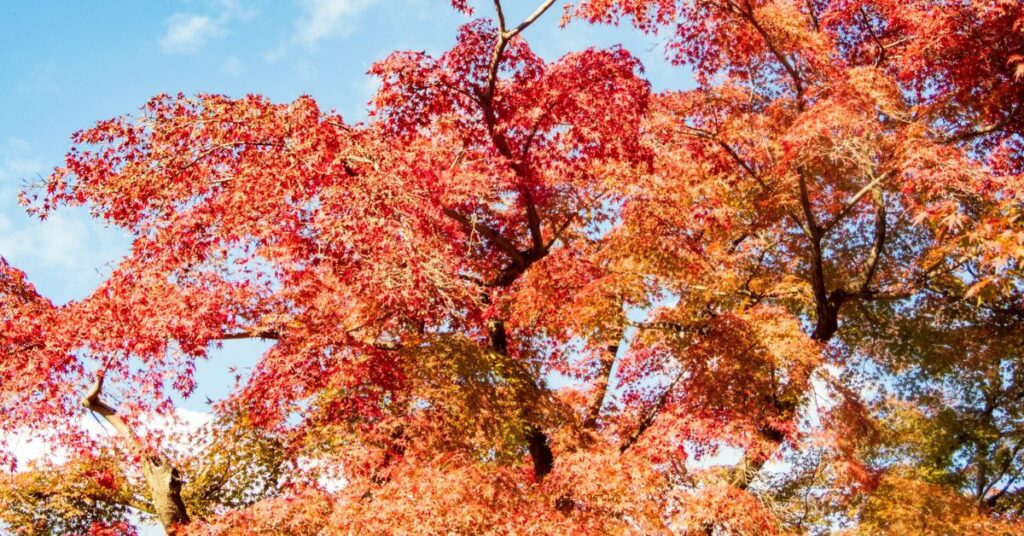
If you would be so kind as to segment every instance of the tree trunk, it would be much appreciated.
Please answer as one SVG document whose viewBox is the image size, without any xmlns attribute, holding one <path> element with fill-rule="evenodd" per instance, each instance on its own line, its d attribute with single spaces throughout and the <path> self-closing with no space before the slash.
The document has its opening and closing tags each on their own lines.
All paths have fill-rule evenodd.
<svg viewBox="0 0 1024 536">
<path fill-rule="evenodd" d="M 152 504 L 156 515 L 165 529 L 171 534 L 175 526 L 188 524 L 190 520 L 181 496 L 182 482 L 178 469 L 166 463 L 166 461 L 158 458 L 151 458 L 143 461 L 143 472 L 150 490 Z"/>
<path fill-rule="evenodd" d="M 82 400 L 83 406 L 101 416 L 121 435 L 125 437 L 134 452 L 141 461 L 143 474 L 150 492 L 150 499 L 153 507 L 153 511 L 168 534 L 176 534 L 179 526 L 188 524 L 190 519 L 181 496 L 182 482 L 179 470 L 165 458 L 156 453 L 149 452 L 134 431 L 120 416 L 115 409 L 100 398 L 104 375 L 101 370 L 93 386 Z"/>
<path fill-rule="evenodd" d="M 528 421 L 525 439 L 533 462 L 535 479 L 540 482 L 552 469 L 554 461 L 553 453 L 550 448 L 546 433 L 533 423 Z M 488 327 L 491 350 L 507 358 L 507 333 L 503 323 L 499 320 L 493 320 L 489 322 Z"/>
</svg>

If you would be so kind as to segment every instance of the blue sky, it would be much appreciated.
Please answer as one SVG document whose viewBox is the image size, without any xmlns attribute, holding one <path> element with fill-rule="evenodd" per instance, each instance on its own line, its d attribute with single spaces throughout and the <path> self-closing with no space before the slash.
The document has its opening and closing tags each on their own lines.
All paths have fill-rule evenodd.
<svg viewBox="0 0 1024 536">
<path fill-rule="evenodd" d="M 90 219 L 86 211 L 63 209 L 43 223 L 26 216 L 14 197 L 23 181 L 43 176 L 63 159 L 71 133 L 104 118 L 133 113 L 154 94 L 210 92 L 238 96 L 254 92 L 284 103 L 304 94 L 312 95 L 324 109 L 338 109 L 349 121 L 362 119 L 376 82 L 365 74 L 370 65 L 395 50 L 424 50 L 437 54 L 453 44 L 456 27 L 469 19 L 451 9 L 447 0 L 115 0 L 93 1 L 45 1 L 0 3 L 0 254 L 25 271 L 43 294 L 60 303 L 86 296 L 127 250 L 128 239 L 123 232 Z M 550 61 L 571 50 L 622 43 L 642 60 L 656 89 L 685 87 L 691 83 L 686 71 L 666 65 L 658 39 L 624 28 L 599 28 L 577 23 L 560 29 L 561 2 L 525 33 L 536 51 Z M 251 365 L 261 352 L 260 344 L 239 342 L 217 352 L 199 368 L 197 394 L 181 405 L 202 412 L 205 398 L 221 399 L 230 387 L 226 367 Z M 507 18 L 518 21 L 534 9 L 540 0 L 505 0 Z M 491 16 L 491 2 L 476 1 L 476 16 Z"/>
</svg>

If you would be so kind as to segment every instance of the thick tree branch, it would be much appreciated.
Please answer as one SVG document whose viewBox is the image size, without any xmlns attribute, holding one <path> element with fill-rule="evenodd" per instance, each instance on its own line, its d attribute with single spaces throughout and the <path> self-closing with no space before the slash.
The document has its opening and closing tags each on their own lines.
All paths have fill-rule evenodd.
<svg viewBox="0 0 1024 536">
<path fill-rule="evenodd" d="M 488 71 L 488 75 L 484 90 L 479 99 L 483 110 L 485 123 L 497 149 L 510 163 L 522 182 L 519 189 L 525 208 L 534 251 L 539 252 L 544 248 L 543 244 L 540 219 L 529 188 L 525 181 L 528 175 L 512 150 L 504 136 L 497 132 L 493 103 L 502 55 L 509 41 L 523 31 L 540 17 L 554 4 L 556 0 L 546 0 L 531 14 L 513 29 L 507 30 L 503 9 L 499 0 L 494 0 L 499 28 L 499 34 L 497 38 Z"/>
<path fill-rule="evenodd" d="M 886 240 L 887 224 L 887 215 L 884 195 L 880 187 L 876 187 L 872 195 L 875 208 L 875 221 L 874 238 L 872 246 L 865 261 L 863 270 L 856 284 L 855 292 L 859 294 L 866 293 L 875 274 L 882 255 Z"/>
<path fill-rule="evenodd" d="M 218 337 L 217 340 L 238 340 L 253 339 L 276 340 L 280 339 L 280 334 L 274 330 L 256 330 L 254 331 L 244 331 L 225 333 Z"/>
<path fill-rule="evenodd" d="M 527 263 L 527 259 L 512 242 L 499 232 L 487 225 L 479 221 L 471 220 L 457 211 L 447 208 L 442 211 L 445 215 L 461 224 L 468 230 L 479 234 L 496 245 L 502 251 L 510 256 L 517 266 L 525 266 Z"/>
<path fill-rule="evenodd" d="M 527 217 L 528 226 L 531 237 L 534 255 L 539 254 L 544 250 L 540 219 L 531 193 L 528 186 L 524 184 L 520 189 L 522 197 L 524 201 Z"/>
<path fill-rule="evenodd" d="M 95 413 L 103 417 L 120 435 L 124 436 L 131 446 L 131 448 L 139 452 L 143 452 L 145 448 L 134 431 L 117 413 L 116 409 L 106 403 L 100 398 L 103 386 L 105 374 L 101 370 L 98 374 L 91 388 L 86 393 L 82 400 L 83 406 Z"/>
<path fill-rule="evenodd" d="M 544 247 L 542 239 L 541 224 L 528 183 L 530 176 L 528 169 L 519 159 L 509 144 L 507 139 L 497 128 L 497 119 L 491 98 L 485 95 L 479 99 L 484 123 L 495 147 L 502 156 L 507 160 L 510 167 L 519 180 L 518 191 L 525 208 L 529 232 L 531 236 L 533 254 L 537 255 L 541 254 Z"/>
<path fill-rule="evenodd" d="M 974 139 L 975 138 L 1001 131 L 1017 121 L 1021 107 L 1018 103 L 1002 121 L 974 129 L 968 130 L 950 135 L 939 140 L 940 144 L 953 144 Z"/>
<path fill-rule="evenodd" d="M 596 429 L 598 419 L 606 397 L 611 378 L 611 374 L 621 343 L 623 333 L 620 329 L 614 338 L 614 342 L 608 345 L 601 354 L 598 372 L 592 394 L 587 406 L 583 427 L 590 429 Z"/>
<path fill-rule="evenodd" d="M 766 30 L 757 19 L 754 14 L 754 10 L 748 2 L 746 10 L 741 9 L 737 10 L 743 18 L 747 20 L 762 38 L 766 46 L 772 54 L 780 63 L 793 82 L 798 110 L 803 111 L 804 107 L 803 97 L 805 92 L 803 80 L 799 72 L 792 62 L 776 45 Z"/>
<path fill-rule="evenodd" d="M 823 232 L 817 221 L 812 207 L 807 183 L 806 174 L 803 170 L 798 170 L 799 196 L 808 236 L 810 272 L 816 310 L 815 327 L 811 335 L 812 340 L 826 342 L 833 337 L 838 328 L 838 313 L 840 308 L 849 296 L 843 288 L 830 292 L 825 277 L 822 241 Z"/>
<path fill-rule="evenodd" d="M 527 416 L 528 421 L 525 438 L 533 462 L 535 479 L 540 481 L 553 469 L 554 457 L 545 432 Z M 508 337 L 504 323 L 500 320 L 492 320 L 487 324 L 490 350 L 511 360 L 508 355 Z M 532 393 L 530 396 L 540 396 L 541 388 L 533 377 L 525 367 L 516 367 L 530 385 Z M 523 400 L 528 414 L 531 400 Z"/>
<path fill-rule="evenodd" d="M 503 11 L 499 0 L 494 0 L 499 28 L 499 34 L 492 55 L 488 71 L 488 75 L 483 94 L 487 100 L 491 100 L 494 95 L 498 74 L 503 52 L 510 40 L 522 32 L 542 15 L 554 4 L 556 0 L 546 0 L 530 15 L 512 30 L 507 30 Z"/>
</svg>

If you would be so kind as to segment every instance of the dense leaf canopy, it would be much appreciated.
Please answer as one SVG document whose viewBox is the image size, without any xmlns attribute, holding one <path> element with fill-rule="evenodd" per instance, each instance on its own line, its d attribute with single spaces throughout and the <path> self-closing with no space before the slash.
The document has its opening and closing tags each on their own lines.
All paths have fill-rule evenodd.
<svg viewBox="0 0 1024 536">
<path fill-rule="evenodd" d="M 21 467 L 0 480 L 0 521 L 20 533 L 124 534 L 137 511 L 182 534 L 451 533 L 545 534 L 1018 533 L 1024 529 L 1024 331 L 1024 120 L 1024 5 L 1015 0 L 586 0 L 564 6 L 565 32 L 580 24 L 618 24 L 661 36 L 668 57 L 697 80 L 693 90 L 652 92 L 639 61 L 623 48 L 586 49 L 547 63 L 527 45 L 530 24 L 554 10 L 547 0 L 522 22 L 507 20 L 498 1 L 492 17 L 466 23 L 443 55 L 396 51 L 369 71 L 381 81 L 367 122 L 351 123 L 307 97 L 279 105 L 259 96 L 157 95 L 136 114 L 106 120 L 75 134 L 65 162 L 23 199 L 42 218 L 63 206 L 81 206 L 132 236 L 131 252 L 89 297 L 58 306 L 37 293 L 21 272 L 0 259 L 0 431 L 45 435 L 68 452 L 67 459 Z M 193 391 L 195 363 L 226 340 L 270 340 L 269 349 L 205 426 L 190 431 L 143 425 Z M 75 425 L 90 410 L 117 432 L 99 439 Z"/>
</svg>

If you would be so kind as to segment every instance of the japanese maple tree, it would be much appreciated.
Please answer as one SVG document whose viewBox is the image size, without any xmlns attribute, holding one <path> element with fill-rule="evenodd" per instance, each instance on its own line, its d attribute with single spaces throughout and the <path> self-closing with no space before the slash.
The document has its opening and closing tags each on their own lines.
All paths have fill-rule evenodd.
<svg viewBox="0 0 1024 536">
<path fill-rule="evenodd" d="M 436 56 L 396 51 L 369 70 L 380 82 L 367 122 L 350 123 L 306 97 L 281 105 L 259 96 L 157 95 L 136 114 L 110 119 L 75 134 L 66 161 L 24 200 L 42 218 L 62 206 L 81 206 L 132 236 L 131 252 L 88 298 L 58 306 L 38 294 L 22 272 L 0 261 L 1 430 L 44 435 L 68 450 L 70 459 L 22 468 L 0 484 L 1 521 L 22 532 L 125 533 L 133 511 L 146 512 L 172 533 L 222 534 L 405 533 L 646 533 L 761 534 L 789 532 L 1013 532 L 1024 514 L 1018 477 L 1024 469 L 1024 412 L 1021 194 L 1024 86 L 1024 6 L 1013 0 L 587 0 L 564 6 L 563 23 L 627 23 L 663 37 L 669 59 L 694 73 L 694 90 L 652 92 L 638 60 L 621 47 L 587 49 L 547 62 L 530 50 L 523 33 L 557 4 L 546 0 L 522 21 L 508 20 L 498 0 L 492 18 L 465 23 L 450 50 Z M 194 364 L 225 340 L 263 339 L 271 346 L 208 425 L 183 436 L 148 424 L 195 389 Z M 75 425 L 86 410 L 99 416 L 117 433 L 99 440 Z"/>
</svg>

